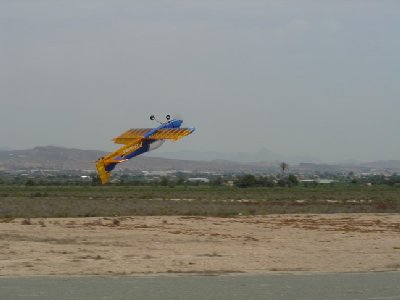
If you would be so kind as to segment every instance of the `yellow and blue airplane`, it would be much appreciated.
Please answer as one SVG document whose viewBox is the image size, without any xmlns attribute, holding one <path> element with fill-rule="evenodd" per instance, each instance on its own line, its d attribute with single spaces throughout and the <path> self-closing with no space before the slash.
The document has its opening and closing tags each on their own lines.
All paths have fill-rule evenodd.
<svg viewBox="0 0 400 300">
<path fill-rule="evenodd" d="M 192 133 L 196 128 L 180 128 L 183 122 L 181 119 L 171 119 L 170 115 L 166 115 L 166 122 L 160 122 L 152 114 L 149 120 L 154 120 L 161 124 L 155 128 L 140 128 L 128 130 L 112 140 L 117 144 L 123 144 L 124 146 L 117 150 L 97 160 L 96 166 L 101 183 L 104 184 L 108 182 L 110 178 L 111 172 L 117 164 L 124 162 L 134 157 L 144 153 L 158 148 L 163 144 L 165 140 L 169 140 L 176 141 Z"/>
</svg>

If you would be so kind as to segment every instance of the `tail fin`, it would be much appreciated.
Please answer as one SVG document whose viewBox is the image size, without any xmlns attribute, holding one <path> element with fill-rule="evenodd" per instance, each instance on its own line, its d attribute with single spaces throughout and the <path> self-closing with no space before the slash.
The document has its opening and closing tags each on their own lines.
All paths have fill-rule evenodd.
<svg viewBox="0 0 400 300">
<path fill-rule="evenodd" d="M 107 172 L 106 169 L 105 163 L 103 159 L 99 159 L 97 163 L 96 162 L 96 166 L 99 176 L 100 180 L 102 184 L 106 184 L 109 180 L 111 174 L 109 173 L 111 172 Z"/>
</svg>

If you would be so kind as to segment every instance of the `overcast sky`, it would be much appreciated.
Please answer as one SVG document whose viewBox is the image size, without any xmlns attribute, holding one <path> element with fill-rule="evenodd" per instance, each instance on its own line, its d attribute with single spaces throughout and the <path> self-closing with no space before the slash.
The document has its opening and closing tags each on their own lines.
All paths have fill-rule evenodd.
<svg viewBox="0 0 400 300">
<path fill-rule="evenodd" d="M 197 132 L 177 143 L 169 143 L 163 151 L 196 150 L 209 150 L 225 152 L 247 151 L 252 152 L 265 148 L 283 155 L 312 155 L 329 162 L 350 158 L 362 160 L 400 159 L 400 1 L 247 1 L 224 0 L 198 1 L 4 1 L 0 1 L 0 146 L 20 149 L 48 145 L 55 145 L 86 149 L 116 150 L 110 139 L 129 128 L 154 126 L 148 115 L 155 114 L 162 117 L 167 113 L 184 117 L 186 124 L 197 128 Z"/>
</svg>

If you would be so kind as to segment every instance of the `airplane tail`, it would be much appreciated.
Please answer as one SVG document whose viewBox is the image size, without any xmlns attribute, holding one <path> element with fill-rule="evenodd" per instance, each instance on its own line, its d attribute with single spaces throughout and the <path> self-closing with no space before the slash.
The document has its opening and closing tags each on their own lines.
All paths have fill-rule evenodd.
<svg viewBox="0 0 400 300">
<path fill-rule="evenodd" d="M 96 166 L 101 183 L 104 184 L 108 182 L 111 174 L 109 174 L 111 173 L 106 171 L 106 164 L 104 160 L 102 159 L 100 159 L 96 164 Z"/>
<path fill-rule="evenodd" d="M 139 149 L 142 145 L 141 139 L 136 139 L 132 142 L 127 144 L 121 148 L 97 160 L 96 166 L 100 180 L 102 184 L 106 184 L 110 180 L 111 172 L 116 166 L 118 164 L 128 160 L 129 158 L 127 154 L 130 154 L 135 151 Z"/>
</svg>

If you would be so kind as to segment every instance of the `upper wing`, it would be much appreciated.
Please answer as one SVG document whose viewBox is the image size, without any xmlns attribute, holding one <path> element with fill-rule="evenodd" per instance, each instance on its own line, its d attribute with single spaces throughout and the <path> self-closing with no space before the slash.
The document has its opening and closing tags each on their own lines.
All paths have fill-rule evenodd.
<svg viewBox="0 0 400 300">
<path fill-rule="evenodd" d="M 127 144 L 132 142 L 132 140 L 141 139 L 143 138 L 145 134 L 151 130 L 153 129 L 151 128 L 139 128 L 135 129 L 132 129 L 128 130 L 119 136 L 113 139 L 114 142 L 118 144 Z"/>
<path fill-rule="evenodd" d="M 194 131 L 194 128 L 174 128 L 168 129 L 170 128 L 164 128 L 166 129 L 161 129 L 156 131 L 151 137 L 153 139 L 170 139 L 175 141 L 180 139 L 181 138 L 190 134 Z"/>
<path fill-rule="evenodd" d="M 158 130 L 148 138 L 155 139 L 165 139 L 178 140 L 181 138 L 190 134 L 194 131 L 194 128 L 164 128 Z M 132 140 L 138 139 L 142 139 L 146 133 L 154 129 L 150 128 L 141 128 L 139 129 L 131 129 L 127 131 L 121 135 L 113 139 L 114 142 L 118 144 L 127 144 L 132 142 Z"/>
</svg>

